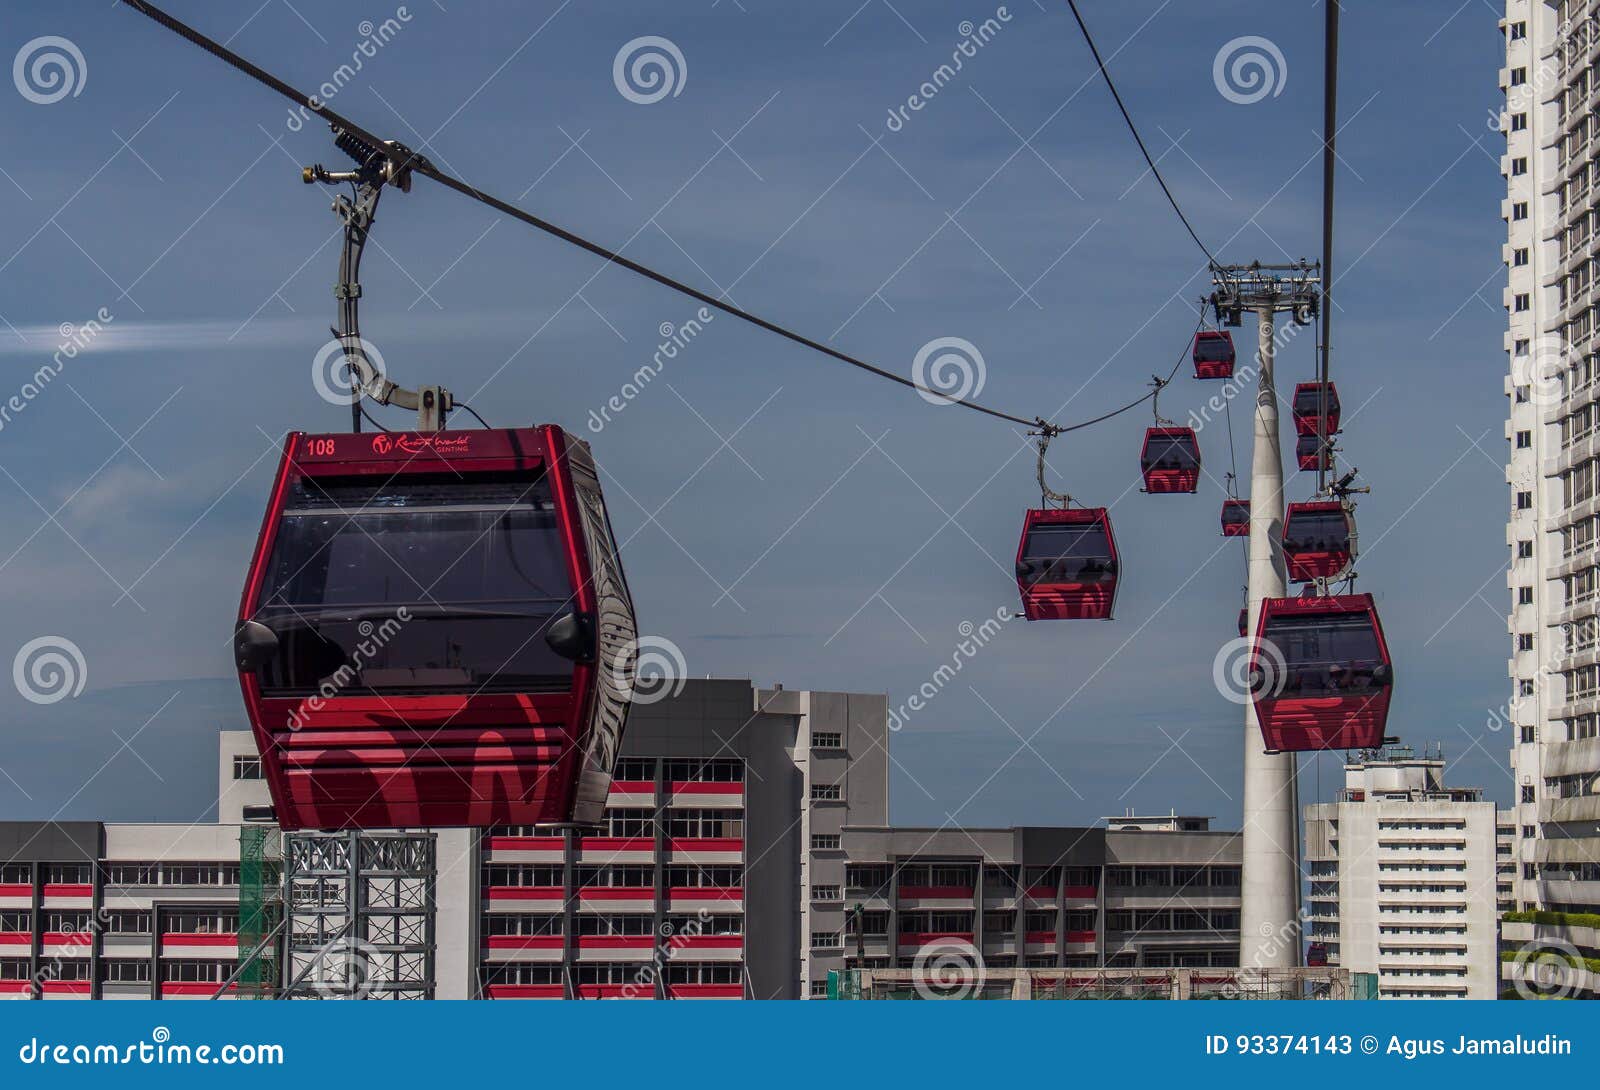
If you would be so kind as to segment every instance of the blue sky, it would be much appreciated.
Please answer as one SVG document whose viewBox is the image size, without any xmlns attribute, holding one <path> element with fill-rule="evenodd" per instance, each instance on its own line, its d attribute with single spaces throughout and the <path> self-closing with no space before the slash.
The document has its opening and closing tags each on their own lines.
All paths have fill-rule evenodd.
<svg viewBox="0 0 1600 1090">
<path fill-rule="evenodd" d="M 1020 0 L 952 82 L 893 132 L 887 122 L 995 4 L 736 0 L 406 4 L 207 4 L 173 0 L 172 10 L 292 82 L 313 89 L 353 55 L 367 21 L 402 24 L 331 104 L 473 183 L 678 276 L 907 375 L 924 343 L 960 336 L 983 353 L 985 403 L 1070 422 L 1124 403 L 1183 351 L 1206 280 L 1202 260 L 1147 175 L 1063 3 Z M 341 162 L 320 125 L 291 126 L 285 103 L 124 7 L 19 2 L 7 8 L 5 50 L 54 34 L 82 53 L 78 92 L 46 105 L 0 94 L 0 388 L 9 396 L 58 349 L 61 325 L 110 314 L 103 337 L 0 428 L 0 661 L 35 637 L 59 634 L 83 649 L 85 691 L 45 706 L 0 690 L 0 816 L 192 820 L 212 798 L 216 728 L 242 726 L 227 640 L 282 433 L 344 428 L 348 413 L 317 398 L 309 374 L 333 317 L 334 230 L 327 189 L 300 185 L 300 165 Z M 1036 500 L 1031 450 L 1017 427 L 923 399 L 721 317 L 596 435 L 585 424 L 696 305 L 422 181 L 384 199 L 364 274 L 363 326 L 399 382 L 443 382 L 498 426 L 558 421 L 594 442 L 644 628 L 679 644 L 691 673 L 908 697 L 954 652 L 961 629 L 1016 603 L 1011 567 L 1023 510 Z M 1346 411 L 1345 450 L 1374 490 L 1360 505 L 1362 588 L 1378 595 L 1399 675 L 1390 730 L 1455 757 L 1452 777 L 1509 799 L 1505 735 L 1485 726 L 1507 697 L 1500 138 L 1488 129 L 1501 41 L 1488 5 L 1346 5 L 1334 364 Z M 1213 655 L 1235 632 L 1243 559 L 1216 534 L 1226 426 L 1201 431 L 1210 480 L 1196 497 L 1145 497 L 1136 490 L 1143 409 L 1055 445 L 1054 476 L 1087 503 L 1111 504 L 1125 566 L 1115 623 L 1008 625 L 894 740 L 896 821 L 1078 824 L 1131 807 L 1239 817 L 1240 712 L 1213 685 Z M 1140 2 L 1083 5 L 1126 99 L 1189 215 L 1225 261 L 1317 256 L 1322 9 L 1311 4 Z M 644 105 L 619 94 L 612 63 L 628 41 L 666 37 L 683 56 L 677 93 Z M 1282 53 L 1276 94 L 1242 105 L 1218 92 L 1212 64 L 1227 42 L 1262 35 Z M 1161 398 L 1165 415 L 1182 417 L 1217 391 L 1186 377 Z M 1331 756 L 1306 764 L 1305 797 L 1325 796 L 1340 774 Z M 1282 386 L 1311 374 L 1311 336 L 1279 359 Z"/>
</svg>

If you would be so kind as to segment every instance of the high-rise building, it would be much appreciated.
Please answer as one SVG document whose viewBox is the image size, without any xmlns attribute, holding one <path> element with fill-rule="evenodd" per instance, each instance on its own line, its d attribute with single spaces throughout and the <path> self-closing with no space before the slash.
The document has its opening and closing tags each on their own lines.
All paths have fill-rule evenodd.
<svg viewBox="0 0 1600 1090">
<path fill-rule="evenodd" d="M 888 825 L 888 704 L 884 696 L 754 688 L 748 681 L 704 679 L 657 703 L 634 705 L 600 829 L 500 828 L 285 835 L 245 819 L 269 800 L 250 732 L 224 731 L 220 744 L 218 824 L 0 823 L 0 993 L 21 997 L 209 998 L 238 971 L 238 993 L 438 998 L 794 998 L 821 993 L 857 941 L 846 913 L 860 907 L 862 966 L 908 968 L 928 949 L 963 940 L 982 964 L 996 969 L 1061 966 L 1211 967 L 1238 963 L 1239 834 L 1211 831 L 1205 818 L 1117 818 L 1105 827 L 911 830 Z M 238 964 L 286 916 L 270 965 Z"/>
<path fill-rule="evenodd" d="M 1498 990 L 1497 913 L 1511 907 L 1513 838 L 1509 814 L 1501 815 L 1479 788 L 1448 788 L 1443 781 L 1444 760 L 1439 756 L 1417 756 L 1405 747 L 1362 754 L 1344 767 L 1345 781 L 1337 801 L 1305 806 L 1305 859 L 1311 881 L 1306 913 L 1312 949 L 1331 964 L 1357 973 L 1377 974 L 1380 998 L 1494 998 Z"/>
<path fill-rule="evenodd" d="M 1600 912 L 1600 602 L 1600 341 L 1595 340 L 1600 308 L 1600 174 L 1593 163 L 1600 130 L 1593 51 L 1600 42 L 1600 5 L 1593 0 L 1506 0 L 1502 21 L 1506 61 L 1498 76 L 1506 101 L 1497 121 L 1505 137 L 1506 287 L 1509 419 L 1506 428 L 1511 513 L 1507 528 L 1511 694 L 1506 710 L 1490 720 L 1509 726 L 1517 841 L 1514 898 L 1518 909 L 1574 914 Z"/>
</svg>

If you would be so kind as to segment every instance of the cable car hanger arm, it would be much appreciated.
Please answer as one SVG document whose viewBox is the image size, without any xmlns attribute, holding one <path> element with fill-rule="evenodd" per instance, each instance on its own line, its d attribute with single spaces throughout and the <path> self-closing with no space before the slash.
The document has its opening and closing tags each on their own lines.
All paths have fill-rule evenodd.
<svg viewBox="0 0 1600 1090">
<path fill-rule="evenodd" d="M 456 192 L 625 269 L 715 309 L 829 357 L 898 384 L 996 418 L 1056 434 L 1092 426 L 1143 403 L 1148 394 L 1106 415 L 1064 428 L 1041 418 L 1010 414 L 927 386 L 789 329 L 628 258 L 615 251 L 506 202 L 440 170 L 424 156 L 394 141 L 387 141 L 176 18 L 147 0 L 120 0 L 127 5 L 330 124 L 338 137 L 347 133 L 385 156 L 387 181 L 401 185 L 412 173 L 423 175 Z M 363 384 L 371 376 L 362 375 Z"/>
</svg>

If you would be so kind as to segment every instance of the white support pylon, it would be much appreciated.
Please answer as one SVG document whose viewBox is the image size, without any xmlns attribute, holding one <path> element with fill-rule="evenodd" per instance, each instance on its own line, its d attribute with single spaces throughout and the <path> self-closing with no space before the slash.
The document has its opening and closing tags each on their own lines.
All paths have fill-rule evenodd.
<svg viewBox="0 0 1600 1090">
<path fill-rule="evenodd" d="M 1300 962 L 1299 889 L 1296 757 L 1291 753 L 1267 754 L 1253 703 L 1245 703 L 1240 966 L 1263 969 L 1296 967 Z M 1274 378 L 1275 306 L 1270 300 L 1257 309 L 1259 378 L 1254 428 L 1248 547 L 1248 625 L 1253 641 L 1263 599 L 1286 595 L 1286 571 L 1281 542 L 1284 513 L 1284 475 L 1280 445 L 1279 410 Z"/>
</svg>

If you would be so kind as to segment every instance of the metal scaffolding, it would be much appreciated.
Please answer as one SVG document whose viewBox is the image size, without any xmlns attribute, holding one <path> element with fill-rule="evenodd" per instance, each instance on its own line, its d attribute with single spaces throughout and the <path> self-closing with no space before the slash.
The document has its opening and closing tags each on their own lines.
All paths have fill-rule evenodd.
<svg viewBox="0 0 1600 1090">
<path fill-rule="evenodd" d="M 436 841 L 432 834 L 354 832 L 285 834 L 283 886 L 286 917 L 283 997 L 291 999 L 432 999 L 434 992 Z"/>
</svg>

